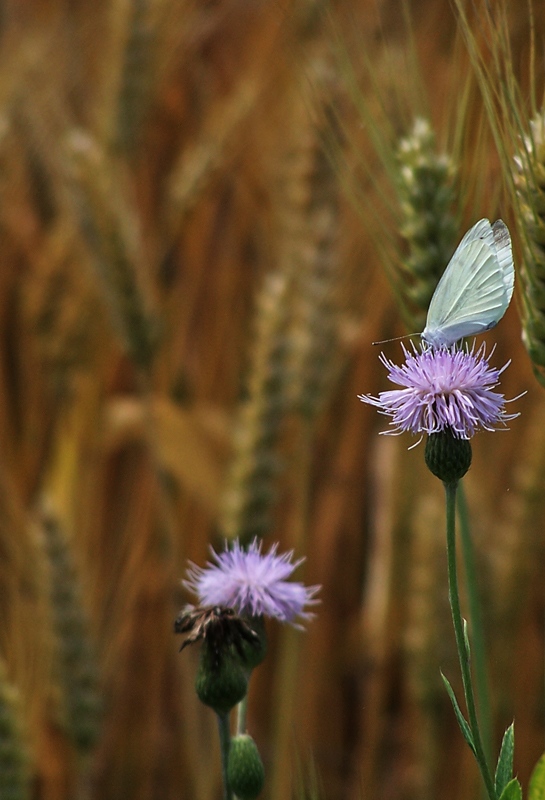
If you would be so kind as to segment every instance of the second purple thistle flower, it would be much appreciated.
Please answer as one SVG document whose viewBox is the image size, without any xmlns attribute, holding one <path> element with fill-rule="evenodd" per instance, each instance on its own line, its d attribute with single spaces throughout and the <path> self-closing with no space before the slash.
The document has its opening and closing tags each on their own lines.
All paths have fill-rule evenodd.
<svg viewBox="0 0 545 800">
<path fill-rule="evenodd" d="M 411 351 L 402 345 L 405 361 L 401 366 L 397 365 L 381 354 L 380 359 L 388 371 L 388 380 L 402 388 L 381 392 L 377 397 L 370 395 L 360 395 L 359 399 L 378 408 L 379 412 L 391 417 L 392 430 L 382 431 L 387 434 L 399 434 L 406 431 L 416 434 L 431 434 L 449 430 L 456 438 L 469 439 L 480 429 L 493 430 L 519 415 L 506 413 L 504 395 L 494 391 L 499 383 L 499 378 L 510 362 L 499 369 L 490 366 L 489 361 L 493 351 L 487 357 L 484 344 L 475 352 L 475 345 L 471 349 L 455 347 L 432 349 L 425 346 L 419 350 L 414 344 Z"/>
<path fill-rule="evenodd" d="M 221 606 L 235 609 L 238 614 L 252 617 L 259 616 L 272 617 L 301 628 L 295 619 L 310 620 L 314 614 L 305 609 L 319 602 L 315 597 L 320 586 L 308 587 L 299 582 L 290 580 L 292 574 L 304 559 L 293 560 L 293 551 L 278 555 L 275 543 L 267 553 L 262 553 L 262 543 L 255 539 L 246 550 L 236 539 L 225 552 L 217 553 L 212 550 L 212 561 L 203 568 L 191 563 L 184 586 L 198 596 L 200 604 L 204 606 Z"/>
</svg>

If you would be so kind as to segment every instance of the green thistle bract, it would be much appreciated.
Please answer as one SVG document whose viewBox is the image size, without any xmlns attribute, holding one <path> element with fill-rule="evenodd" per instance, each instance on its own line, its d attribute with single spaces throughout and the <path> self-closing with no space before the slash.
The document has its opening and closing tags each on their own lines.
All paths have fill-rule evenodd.
<svg viewBox="0 0 545 800">
<path fill-rule="evenodd" d="M 254 800 L 261 792 L 265 777 L 263 764 L 255 742 L 249 734 L 241 734 L 231 739 L 227 769 L 227 774 L 229 786 L 239 800 Z"/>
<path fill-rule="evenodd" d="M 247 674 L 239 658 L 229 650 L 220 655 L 205 639 L 201 652 L 200 660 L 195 682 L 195 690 L 202 703 L 210 707 L 218 714 L 226 714 L 246 696 L 248 680 Z"/>
<path fill-rule="evenodd" d="M 466 439 L 461 439 L 454 436 L 451 431 L 447 430 L 432 434 L 428 438 L 425 450 L 425 462 L 432 473 L 446 484 L 452 484 L 458 482 L 466 473 L 471 465 L 472 457 L 471 443 Z"/>
</svg>

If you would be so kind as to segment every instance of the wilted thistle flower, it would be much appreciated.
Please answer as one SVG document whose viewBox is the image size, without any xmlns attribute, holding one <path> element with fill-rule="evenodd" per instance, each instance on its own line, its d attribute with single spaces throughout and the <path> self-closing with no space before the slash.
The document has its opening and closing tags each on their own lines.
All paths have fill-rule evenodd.
<svg viewBox="0 0 545 800">
<path fill-rule="evenodd" d="M 180 648 L 180 652 L 187 646 L 204 639 L 209 642 L 216 653 L 221 653 L 223 649 L 233 646 L 242 655 L 244 655 L 242 648 L 243 641 L 250 643 L 259 643 L 259 636 L 242 618 L 235 614 L 234 609 L 217 606 L 196 607 L 191 605 L 186 605 L 182 610 L 174 625 L 175 634 L 188 634 Z"/>
<path fill-rule="evenodd" d="M 289 622 L 300 628 L 294 621 L 297 617 L 308 621 L 313 615 L 304 608 L 318 602 L 314 597 L 318 590 L 318 586 L 307 587 L 300 583 L 287 580 L 304 559 L 292 561 L 293 551 L 277 555 L 278 544 L 274 544 L 268 553 L 261 553 L 262 543 L 255 539 L 245 550 L 236 539 L 230 548 L 219 554 L 211 549 L 213 561 L 202 568 L 192 564 L 183 585 L 198 596 L 200 604 L 206 606 L 222 606 L 234 609 L 239 615 L 253 617 L 272 617 L 284 622 Z"/>
<path fill-rule="evenodd" d="M 491 431 L 519 415 L 505 413 L 505 396 L 494 391 L 499 382 L 499 377 L 510 362 L 499 369 L 491 367 L 489 363 L 491 354 L 486 357 L 484 344 L 475 352 L 475 347 L 462 349 L 456 347 L 435 349 L 425 347 L 419 351 L 414 344 L 412 352 L 402 345 L 406 361 L 400 367 L 381 354 L 380 360 L 388 370 L 388 377 L 391 382 L 403 388 L 381 392 L 377 397 L 362 394 L 358 399 L 377 407 L 381 413 L 391 417 L 393 429 L 382 432 L 388 434 L 399 434 L 406 431 L 416 434 L 434 434 L 447 431 L 455 438 L 469 440 L 480 428 Z"/>
</svg>

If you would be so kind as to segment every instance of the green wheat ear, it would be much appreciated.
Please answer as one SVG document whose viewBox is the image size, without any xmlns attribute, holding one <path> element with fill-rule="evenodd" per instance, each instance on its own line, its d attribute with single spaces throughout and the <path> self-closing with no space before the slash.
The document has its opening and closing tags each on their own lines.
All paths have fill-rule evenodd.
<svg viewBox="0 0 545 800">
<path fill-rule="evenodd" d="M 545 110 L 537 111 L 535 78 L 537 66 L 536 57 L 534 19 L 531 13 L 528 18 L 530 45 L 528 69 L 528 88 L 522 88 L 520 76 L 522 64 L 513 62 L 510 20 L 507 5 L 502 3 L 493 7 L 483 3 L 479 27 L 479 38 L 475 34 L 475 28 L 462 0 L 454 0 L 460 27 L 480 87 L 490 126 L 502 168 L 508 195 L 514 206 L 518 231 L 522 242 L 522 262 L 520 268 L 521 290 L 519 294 L 522 312 L 523 341 L 531 360 L 537 380 L 545 387 Z M 486 49 L 481 45 L 486 39 Z"/>
<path fill-rule="evenodd" d="M 238 407 L 235 423 L 232 460 L 227 477 L 220 523 L 224 535 L 230 539 L 239 538 L 243 545 L 251 542 L 253 538 L 265 535 L 272 525 L 272 510 L 276 497 L 276 479 L 280 466 L 277 451 L 277 443 L 286 408 L 287 378 L 286 355 L 287 339 L 286 333 L 289 309 L 288 297 L 291 286 L 289 277 L 279 271 L 266 276 L 264 283 L 257 297 L 253 339 L 245 397 Z"/>
<path fill-rule="evenodd" d="M 530 134 L 524 138 L 518 153 L 515 157 L 515 185 L 519 204 L 520 226 L 523 231 L 523 259 L 521 267 L 521 277 L 523 288 L 521 293 L 522 307 L 523 340 L 533 364 L 535 374 L 540 383 L 545 387 L 545 112 L 541 111 L 530 121 Z"/>
<path fill-rule="evenodd" d="M 83 756 L 92 750 L 100 733 L 100 719 L 101 699 L 99 689 L 98 666 L 90 636 L 85 612 L 81 600 L 81 589 L 68 541 L 53 516 L 46 516 L 43 521 L 44 540 L 49 570 L 49 589 L 52 618 L 56 641 L 56 655 L 55 662 L 56 674 L 62 693 L 62 722 L 78 753 Z"/>
<path fill-rule="evenodd" d="M 344 266 L 339 255 L 339 182 L 333 161 L 338 144 L 334 108 L 338 99 L 337 74 L 322 40 L 318 37 L 308 43 L 305 67 L 312 89 L 308 90 L 302 103 L 300 90 L 290 98 L 288 134 L 283 160 L 278 170 L 281 198 L 277 205 L 280 234 L 279 256 L 283 269 L 293 276 L 292 308 L 290 317 L 289 338 L 290 401 L 292 408 L 310 421 L 315 418 L 331 392 L 339 365 L 340 345 L 341 289 Z"/>
<path fill-rule="evenodd" d="M 0 659 L 0 797 L 15 800 L 30 800 L 30 789 L 29 758 L 25 741 L 23 736 L 18 694 L 14 686 L 9 682 L 4 663 Z"/>
<path fill-rule="evenodd" d="M 400 140 L 397 148 L 398 178 L 396 187 L 401 211 L 401 222 L 400 231 L 406 242 L 408 254 L 400 267 L 402 286 L 400 291 L 403 315 L 410 330 L 419 331 L 424 328 L 426 311 L 438 281 L 452 254 L 456 233 L 456 223 L 451 211 L 455 200 L 454 183 L 456 168 L 449 155 L 437 153 L 435 135 L 428 121 L 419 117 L 414 120 L 411 132 Z"/>
<path fill-rule="evenodd" d="M 86 130 L 72 130 L 67 137 L 65 151 L 68 165 L 66 186 L 101 289 L 115 330 L 121 343 L 137 367 L 147 374 L 151 369 L 158 342 L 156 318 L 150 308 L 151 284 L 143 254 L 145 250 L 142 239 L 139 217 L 129 189 L 129 183 L 122 163 L 109 155 Z"/>
</svg>

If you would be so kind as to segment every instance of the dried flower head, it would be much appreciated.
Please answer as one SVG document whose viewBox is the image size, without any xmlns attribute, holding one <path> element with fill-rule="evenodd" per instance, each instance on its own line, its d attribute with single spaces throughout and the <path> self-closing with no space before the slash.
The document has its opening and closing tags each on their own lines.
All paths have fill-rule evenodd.
<svg viewBox="0 0 545 800">
<path fill-rule="evenodd" d="M 389 372 L 388 377 L 390 381 L 404 388 L 381 392 L 377 397 L 362 394 L 358 399 L 377 407 L 381 413 L 391 417 L 393 429 L 383 432 L 389 434 L 399 434 L 406 431 L 416 434 L 450 431 L 456 438 L 469 439 L 480 429 L 493 430 L 519 415 L 505 413 L 505 396 L 494 391 L 499 382 L 499 377 L 511 362 L 498 369 L 490 366 L 489 361 L 493 351 L 486 357 L 484 344 L 475 352 L 475 347 L 462 349 L 457 347 L 432 349 L 425 346 L 420 350 L 413 345 L 412 352 L 403 346 L 405 364 L 398 366 L 381 354 L 380 359 Z"/>
<path fill-rule="evenodd" d="M 180 651 L 189 645 L 201 640 L 206 640 L 217 653 L 233 646 L 240 655 L 244 655 L 242 645 L 243 641 L 259 646 L 259 636 L 245 620 L 238 616 L 232 608 L 217 606 L 195 606 L 188 604 L 181 611 L 174 624 L 175 634 L 189 634 L 180 647 Z"/>
<path fill-rule="evenodd" d="M 184 586 L 197 595 L 201 604 L 208 606 L 222 606 L 234 609 L 240 615 L 253 617 L 266 616 L 294 624 L 295 618 L 310 619 L 313 615 L 303 609 L 318 602 L 314 597 L 318 590 L 318 586 L 306 587 L 301 583 L 287 580 L 304 559 L 292 561 L 293 551 L 278 555 L 276 543 L 266 555 L 261 553 L 261 543 L 256 538 L 245 551 L 236 539 L 230 548 L 219 554 L 211 549 L 213 561 L 202 568 L 192 564 L 189 570 L 187 579 L 183 582 Z"/>
</svg>

